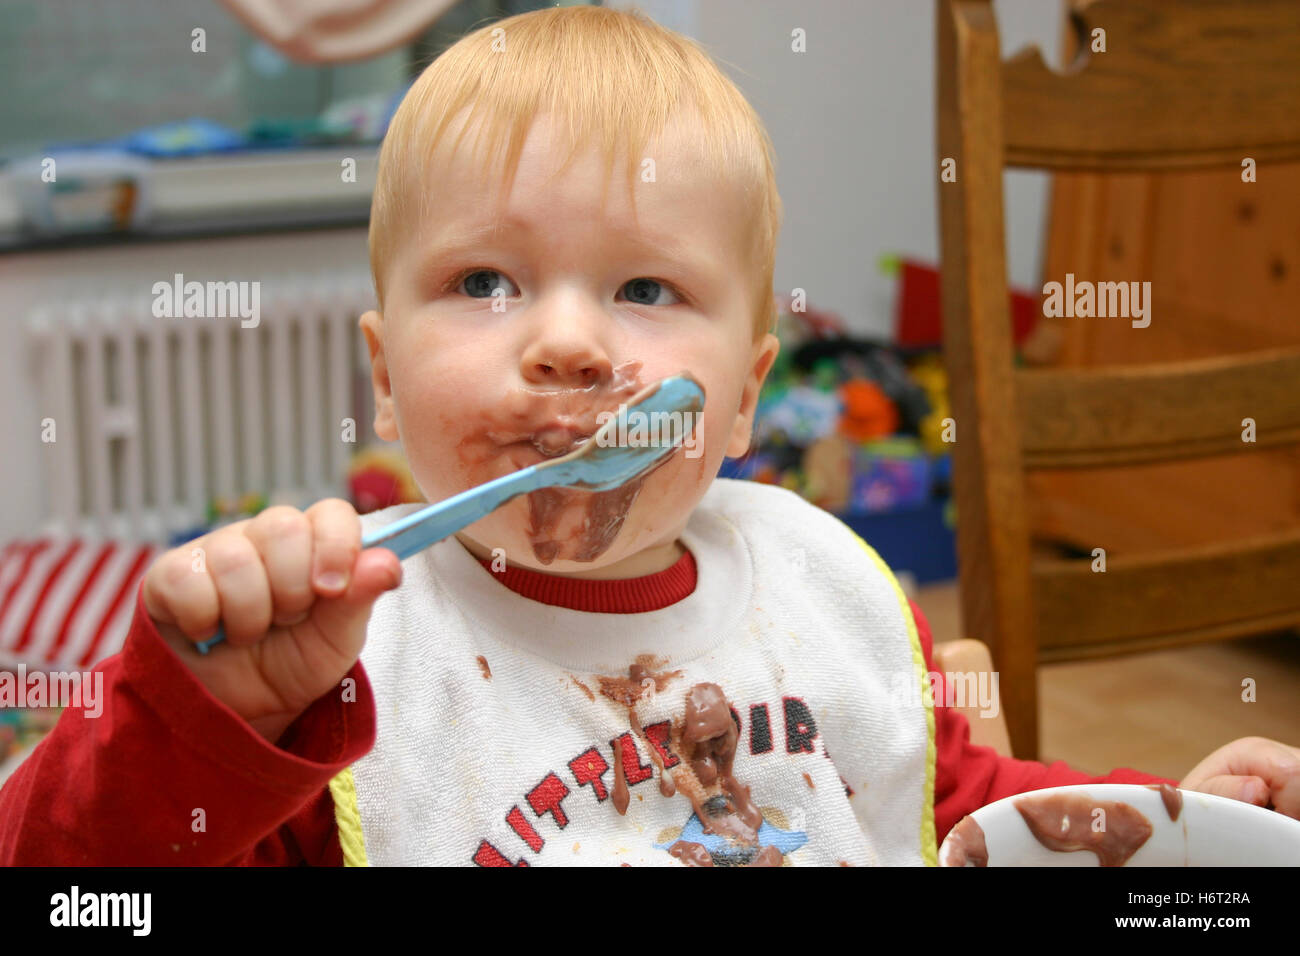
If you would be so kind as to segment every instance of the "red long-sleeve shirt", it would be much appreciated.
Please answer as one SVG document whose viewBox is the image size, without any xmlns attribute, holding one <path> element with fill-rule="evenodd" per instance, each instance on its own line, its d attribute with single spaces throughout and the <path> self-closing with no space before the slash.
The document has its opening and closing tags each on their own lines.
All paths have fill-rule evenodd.
<svg viewBox="0 0 1300 956">
<path fill-rule="evenodd" d="M 356 702 L 345 706 L 337 693 L 320 698 L 272 745 L 205 689 L 164 642 L 144 609 L 141 587 L 131 630 L 122 652 L 102 662 L 104 701 L 102 715 L 93 719 L 73 707 L 64 712 L 55 728 L 0 790 L 0 865 L 341 865 L 342 859 L 328 781 L 374 746 L 376 727 L 372 689 L 359 661 L 348 674 L 356 680 Z M 1002 757 L 990 748 L 971 745 L 966 718 L 935 700 L 936 749 L 935 822 L 939 842 L 961 817 L 999 798 L 1031 790 L 1086 782 L 1153 783 L 1173 781 L 1127 769 L 1092 777 L 1059 761 L 1050 765 Z M 697 576 L 689 551 L 672 569 L 635 581 L 577 581 L 514 568 L 493 576 L 526 597 L 579 610 L 620 606 L 641 611 L 669 605 L 691 593 Z M 928 670 L 933 672 L 932 638 L 924 615 L 912 604 Z M 647 592 L 654 595 L 653 607 L 644 604 Z"/>
</svg>

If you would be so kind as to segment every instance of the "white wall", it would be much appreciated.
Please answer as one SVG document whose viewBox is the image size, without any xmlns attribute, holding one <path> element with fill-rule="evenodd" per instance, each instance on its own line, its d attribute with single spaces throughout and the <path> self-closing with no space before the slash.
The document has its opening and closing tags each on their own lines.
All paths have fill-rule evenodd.
<svg viewBox="0 0 1300 956">
<path fill-rule="evenodd" d="M 881 254 L 896 253 L 938 263 L 937 162 L 935 151 L 935 3 L 929 0 L 606 0 L 606 6 L 638 8 L 661 24 L 693 36 L 714 57 L 752 103 L 766 124 L 776 152 L 778 185 L 786 209 L 778 253 L 775 278 L 776 289 L 804 288 L 811 305 L 840 313 L 856 332 L 889 336 L 895 283 L 875 266 Z M 1017 172 L 1007 176 L 1008 274 L 1013 285 L 1038 286 L 1047 193 L 1045 174 Z M 1030 42 L 1042 46 L 1049 62 L 1056 62 L 1063 8 L 1050 0 L 995 0 L 1004 57 Z M 791 53 L 791 30 L 806 30 L 807 53 Z"/>
</svg>

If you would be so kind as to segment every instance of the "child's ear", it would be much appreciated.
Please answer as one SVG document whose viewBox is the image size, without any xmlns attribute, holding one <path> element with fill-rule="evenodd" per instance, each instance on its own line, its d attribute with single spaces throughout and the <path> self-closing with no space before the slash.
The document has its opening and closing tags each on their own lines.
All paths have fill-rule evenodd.
<svg viewBox="0 0 1300 956">
<path fill-rule="evenodd" d="M 359 323 L 368 347 L 371 364 L 371 376 L 375 407 L 374 429 L 377 436 L 385 441 L 397 441 L 398 435 L 383 340 L 383 321 L 380 312 L 370 310 L 362 316 Z"/>
<path fill-rule="evenodd" d="M 753 421 L 761 388 L 779 352 L 780 344 L 776 336 L 769 333 L 754 346 L 754 361 L 746 381 L 735 423 L 725 453 L 727 457 L 735 458 L 744 455 L 749 448 L 752 432 Z"/>
</svg>

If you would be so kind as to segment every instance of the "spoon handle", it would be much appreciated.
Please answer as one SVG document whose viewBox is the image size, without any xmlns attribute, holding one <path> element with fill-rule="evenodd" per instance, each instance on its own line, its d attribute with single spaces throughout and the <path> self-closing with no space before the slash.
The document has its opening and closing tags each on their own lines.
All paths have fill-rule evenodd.
<svg viewBox="0 0 1300 956">
<path fill-rule="evenodd" d="M 403 560 L 446 538 L 490 513 L 513 498 L 549 483 L 541 473 L 542 466 L 535 465 L 486 483 L 429 506 L 388 525 L 373 530 L 362 537 L 362 550 L 381 546 L 392 551 Z M 224 628 L 219 627 L 215 636 L 194 645 L 198 652 L 205 656 L 215 646 L 225 640 Z"/>
<path fill-rule="evenodd" d="M 538 476 L 539 466 L 535 465 L 486 483 L 429 506 L 390 524 L 377 529 L 363 537 L 363 548 L 382 546 L 392 551 L 402 560 L 442 540 L 487 515 L 516 496 L 539 488 Z"/>
</svg>

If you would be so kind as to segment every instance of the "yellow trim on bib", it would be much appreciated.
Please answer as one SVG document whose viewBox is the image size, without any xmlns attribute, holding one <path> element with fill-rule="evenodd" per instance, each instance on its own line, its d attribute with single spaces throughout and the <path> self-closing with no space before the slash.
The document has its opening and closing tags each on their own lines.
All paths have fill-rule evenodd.
<svg viewBox="0 0 1300 956">
<path fill-rule="evenodd" d="M 330 780 L 329 789 L 334 803 L 336 823 L 345 866 L 368 866 L 352 768 L 348 767 Z"/>
<path fill-rule="evenodd" d="M 869 555 L 893 587 L 898 598 L 908 630 L 915 672 L 923 688 L 922 698 L 925 708 L 927 731 L 927 748 L 923 806 L 920 837 L 923 864 L 927 866 L 937 866 L 937 838 L 934 817 L 934 791 L 936 771 L 936 729 L 932 697 L 923 690 L 929 687 L 923 649 L 920 642 L 917 626 L 907 597 L 889 567 L 871 546 L 855 533 L 851 531 L 855 539 Z"/>
</svg>

